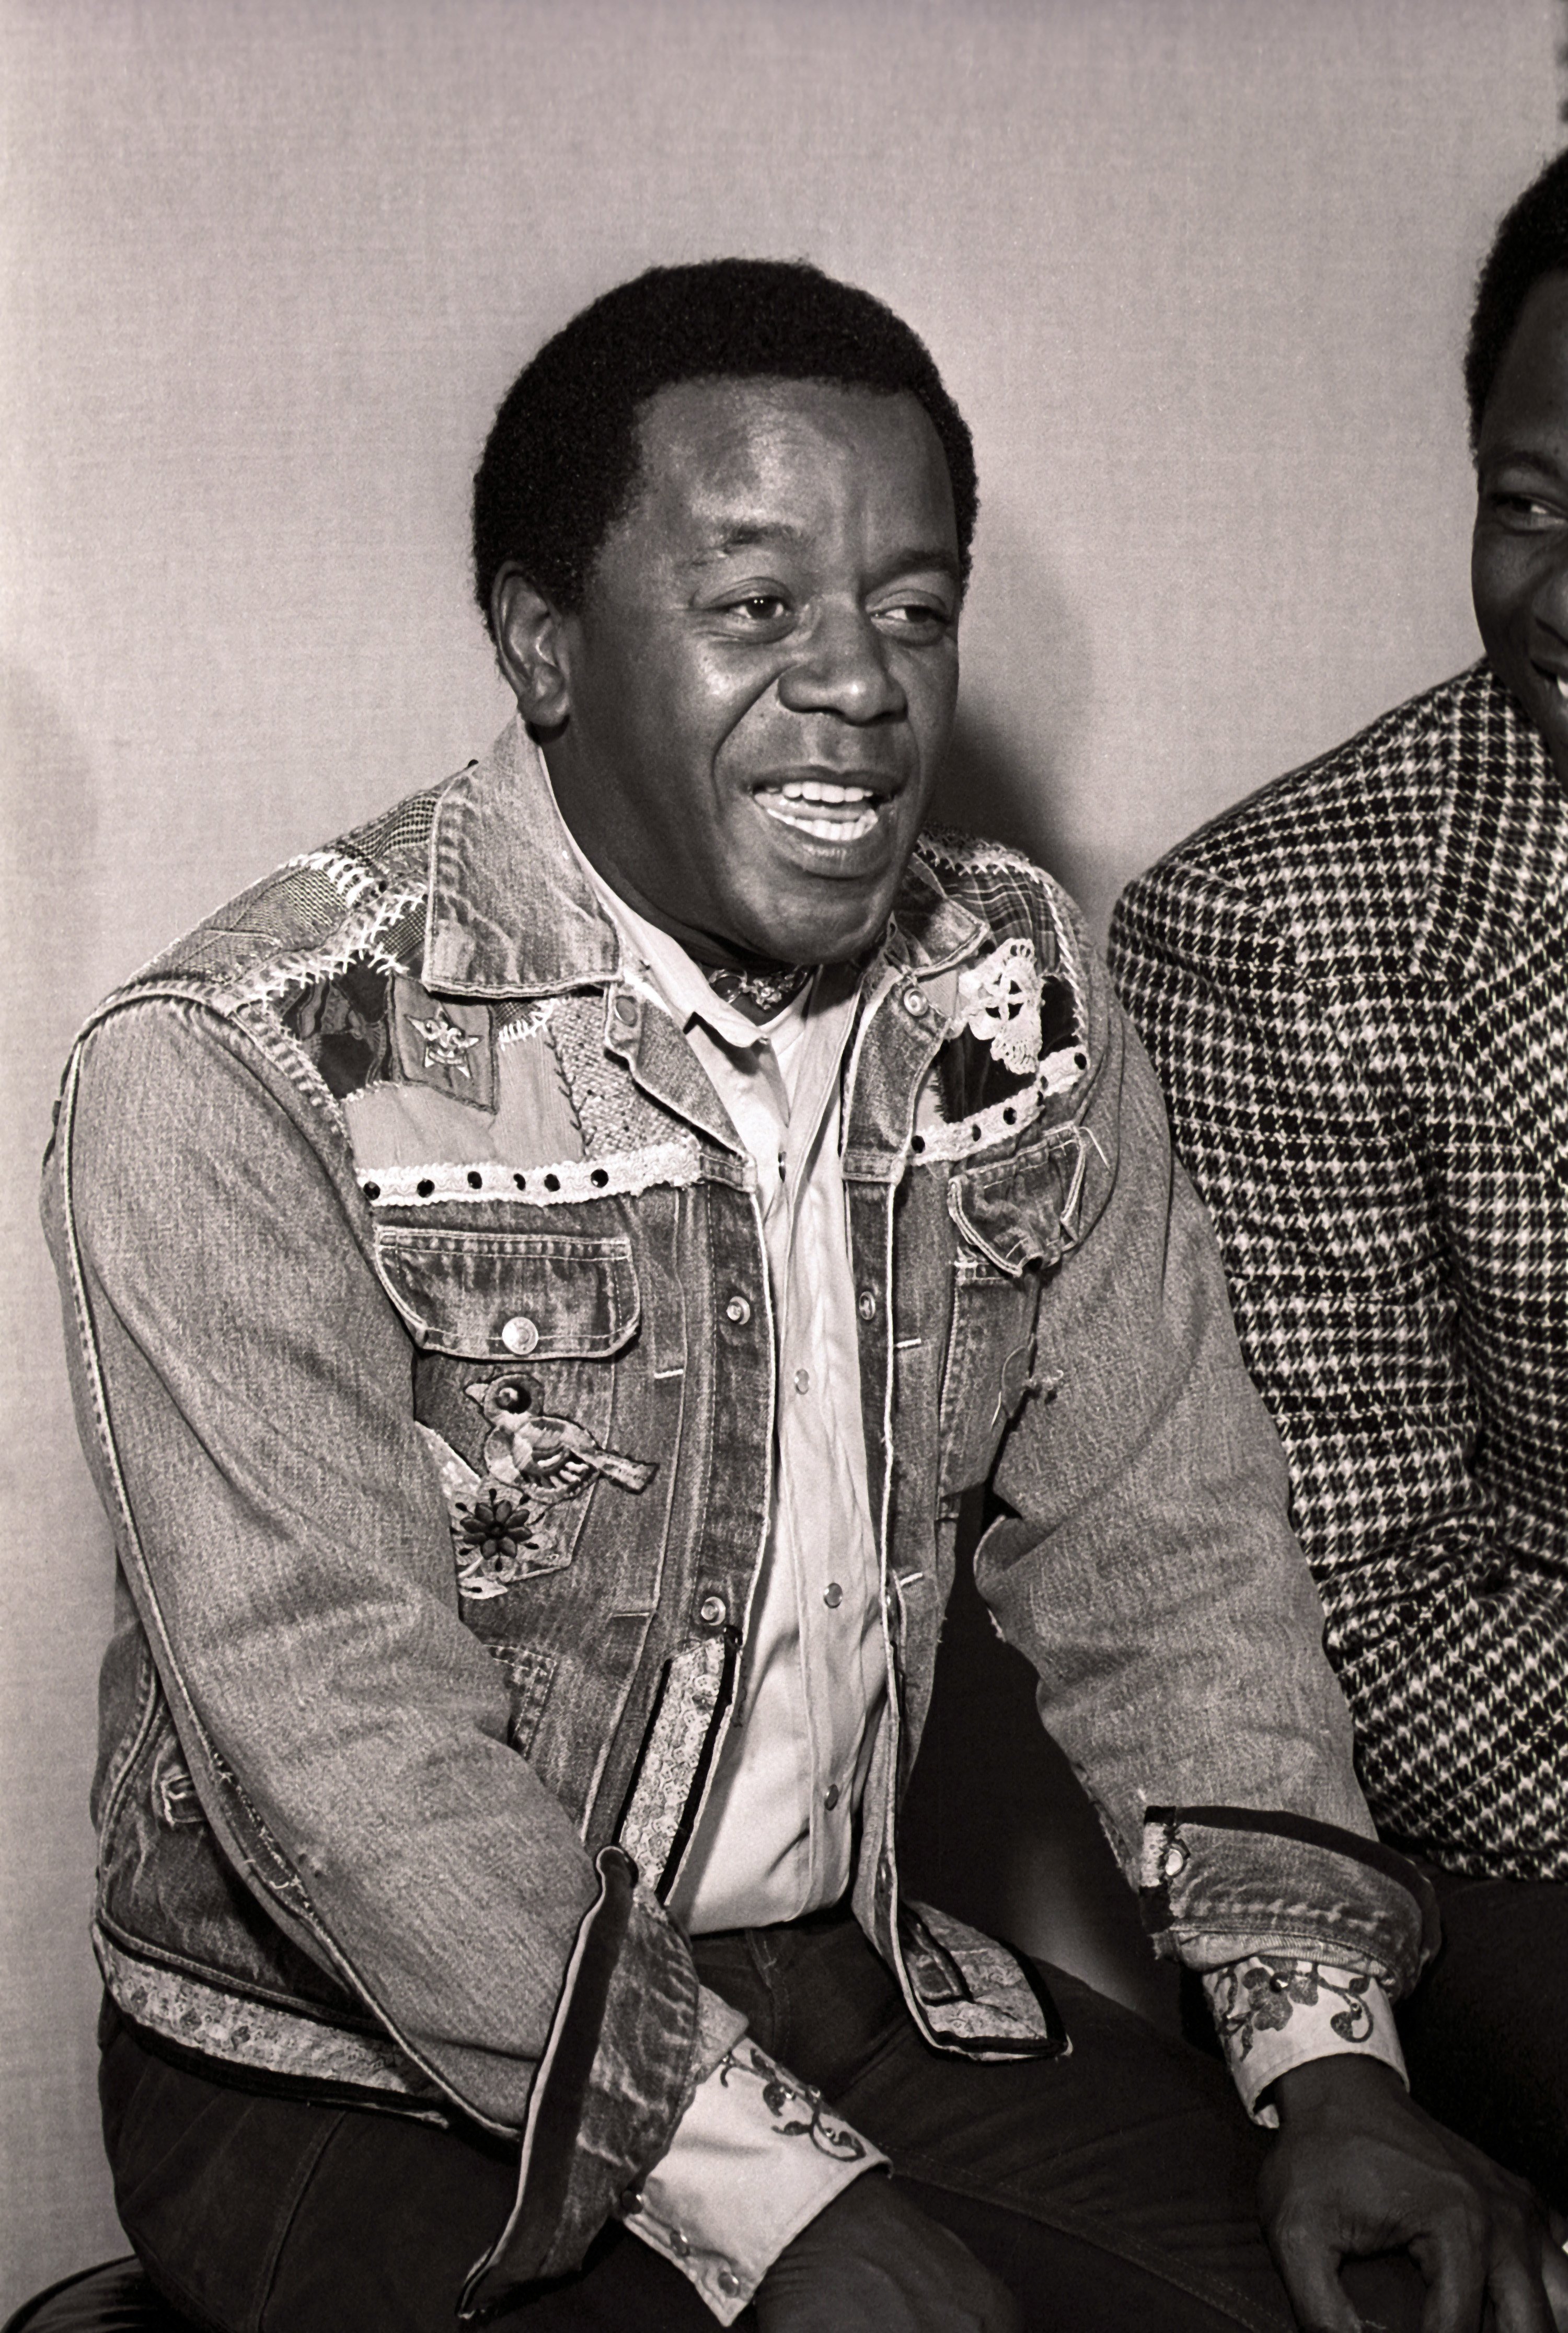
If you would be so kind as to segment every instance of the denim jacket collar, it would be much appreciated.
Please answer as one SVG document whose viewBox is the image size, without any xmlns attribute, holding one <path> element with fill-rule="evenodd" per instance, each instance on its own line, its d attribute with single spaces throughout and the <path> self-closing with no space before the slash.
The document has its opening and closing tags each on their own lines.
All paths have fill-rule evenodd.
<svg viewBox="0 0 1568 2333">
<path fill-rule="evenodd" d="M 619 936 L 595 898 L 571 849 L 539 749 L 515 715 L 484 758 L 463 770 L 448 783 L 437 806 L 431 836 L 424 978 L 434 992 L 478 997 L 549 994 L 609 983 L 622 969 Z"/>
<path fill-rule="evenodd" d="M 608 984 L 623 973 L 621 944 L 577 859 L 551 789 L 541 754 L 516 715 L 487 754 L 448 782 L 437 806 L 431 837 L 424 969 L 425 983 L 435 993 L 477 997 L 542 995 Z M 911 860 L 884 944 L 887 960 L 923 974 L 941 971 L 976 951 L 985 930 L 978 917 L 949 898 L 936 876 L 916 859 Z"/>
</svg>

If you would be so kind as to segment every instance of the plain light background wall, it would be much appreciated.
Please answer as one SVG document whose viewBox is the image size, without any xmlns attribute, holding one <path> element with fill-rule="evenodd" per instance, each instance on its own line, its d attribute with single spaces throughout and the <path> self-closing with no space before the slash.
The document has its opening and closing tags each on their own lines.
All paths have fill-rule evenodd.
<svg viewBox="0 0 1568 2333">
<path fill-rule="evenodd" d="M 45 2278 L 120 2248 L 95 2136 L 87 1817 L 94 1673 L 109 1616 L 110 1547 L 74 1445 L 33 1180 L 70 1031 L 100 992 L 244 881 L 483 747 L 507 711 L 468 598 L 464 525 L 471 466 L 499 395 L 532 346 L 597 290 L 653 261 L 728 251 L 806 255 L 881 293 L 927 336 L 976 432 L 984 503 L 966 638 L 965 717 L 947 813 L 1029 844 L 1104 917 L 1118 884 L 1200 819 L 1476 653 L 1465 580 L 1468 489 L 1458 366 L 1469 280 L 1496 214 L 1556 143 L 1553 0 L 0 0 L 6 267 L 0 360 L 6 840 L 6 1400 L 0 2017 L 0 2311 Z"/>
</svg>

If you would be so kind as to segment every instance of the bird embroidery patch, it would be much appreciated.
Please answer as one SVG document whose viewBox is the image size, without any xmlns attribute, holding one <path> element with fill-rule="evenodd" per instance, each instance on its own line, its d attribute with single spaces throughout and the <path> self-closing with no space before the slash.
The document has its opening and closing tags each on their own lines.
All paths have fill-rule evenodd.
<svg viewBox="0 0 1568 2333">
<path fill-rule="evenodd" d="M 569 1555 L 569 1541 L 551 1514 L 599 1475 L 629 1492 L 640 1492 L 655 1474 L 657 1465 L 605 1449 L 578 1423 L 538 1409 L 535 1390 L 524 1378 L 509 1375 L 471 1383 L 464 1392 L 483 1410 L 488 1428 L 482 1454 L 485 1471 L 482 1475 L 432 1428 L 420 1428 L 436 1460 L 447 1503 L 461 1597 L 474 1602 L 492 1599 L 526 1577 L 562 1568 Z"/>
</svg>

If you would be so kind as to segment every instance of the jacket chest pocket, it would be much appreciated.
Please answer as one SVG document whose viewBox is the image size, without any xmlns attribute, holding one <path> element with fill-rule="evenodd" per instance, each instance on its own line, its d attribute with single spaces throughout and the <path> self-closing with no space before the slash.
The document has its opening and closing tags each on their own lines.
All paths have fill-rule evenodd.
<svg viewBox="0 0 1568 2333">
<path fill-rule="evenodd" d="M 596 1493 L 636 1494 L 653 1478 L 655 1464 L 617 1445 L 617 1416 L 629 1407 L 623 1377 L 636 1346 L 642 1307 L 629 1237 L 382 1225 L 377 1232 L 381 1278 L 416 1337 L 415 1414 L 440 1470 L 452 1528 L 458 1589 L 472 1623 L 492 1633 L 476 1608 L 497 1602 L 520 1580 L 561 1570 L 571 1561 Z"/>
<path fill-rule="evenodd" d="M 1037 1317 L 1043 1282 L 1072 1244 L 1084 1182 L 1083 1140 L 1072 1125 L 1053 1129 L 1041 1144 L 999 1163 L 953 1175 L 947 1190 L 948 1212 L 957 1230 L 951 1324 L 940 1407 L 941 1487 L 944 1497 L 954 1497 L 988 1477 L 1007 1426 L 1032 1387 Z"/>
</svg>

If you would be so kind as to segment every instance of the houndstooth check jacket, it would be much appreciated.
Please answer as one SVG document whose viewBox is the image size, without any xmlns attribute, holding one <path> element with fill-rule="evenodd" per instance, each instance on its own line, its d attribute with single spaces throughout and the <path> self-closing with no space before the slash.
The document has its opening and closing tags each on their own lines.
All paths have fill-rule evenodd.
<svg viewBox="0 0 1568 2333">
<path fill-rule="evenodd" d="M 1458 1871 L 1499 1877 L 1568 1878 L 1568 802 L 1538 736 L 1487 666 L 1479 666 L 1390 714 L 1331 755 L 1279 781 L 1201 830 L 1127 889 L 1114 918 L 1110 953 L 1122 994 L 1164 1078 L 1179 1147 L 1219 1222 L 1244 1350 L 1286 1445 L 1299 1528 L 1327 1610 L 1327 1642 L 1355 1718 L 1362 1787 L 1385 1833 Z"/>
</svg>

